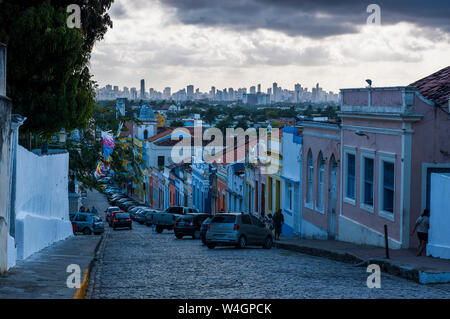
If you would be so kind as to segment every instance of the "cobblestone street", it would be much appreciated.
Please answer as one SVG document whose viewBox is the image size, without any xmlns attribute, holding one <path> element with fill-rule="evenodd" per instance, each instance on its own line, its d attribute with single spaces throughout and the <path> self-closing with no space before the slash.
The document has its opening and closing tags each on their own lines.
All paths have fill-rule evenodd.
<svg viewBox="0 0 450 319">
<path fill-rule="evenodd" d="M 368 274 L 365 267 L 356 267 L 352 265 L 280 249 L 265 250 L 260 248 L 249 248 L 242 250 L 231 248 L 217 248 L 211 251 L 199 241 L 187 237 L 180 240 L 176 239 L 173 232 L 165 231 L 159 235 L 150 227 L 133 223 L 133 230 L 113 230 L 107 226 L 104 238 L 99 253 L 100 259 L 93 268 L 88 296 L 92 298 L 450 298 L 450 284 L 432 285 L 421 285 L 411 281 L 382 273 L 381 280 L 381 289 L 368 289 L 366 283 Z"/>
</svg>

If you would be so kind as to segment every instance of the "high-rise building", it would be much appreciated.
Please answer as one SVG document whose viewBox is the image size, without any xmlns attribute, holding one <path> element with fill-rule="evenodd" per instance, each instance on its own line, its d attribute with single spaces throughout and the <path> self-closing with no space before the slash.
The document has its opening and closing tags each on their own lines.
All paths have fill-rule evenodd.
<svg viewBox="0 0 450 319">
<path fill-rule="evenodd" d="M 257 92 L 257 93 L 261 93 L 261 84 L 257 84 L 259 85 L 256 87 L 258 87 Z"/>
<path fill-rule="evenodd" d="M 255 94 L 256 92 L 256 87 L 255 86 L 251 86 L 250 89 L 250 94 Z"/>
<path fill-rule="evenodd" d="M 187 91 L 187 98 L 188 100 L 192 100 L 194 96 L 194 86 L 192 85 L 188 85 L 187 88 L 186 93 Z"/>
<path fill-rule="evenodd" d="M 215 86 L 213 86 L 211 87 L 210 96 L 211 100 L 215 100 L 216 98 L 216 90 Z"/>
<path fill-rule="evenodd" d="M 170 87 L 166 87 L 163 92 L 163 98 L 166 99 L 170 99 L 171 97 L 171 89 Z"/>
<path fill-rule="evenodd" d="M 273 97 L 273 101 L 276 102 L 278 101 L 278 87 L 276 82 L 274 82 L 273 85 L 273 91 L 272 89 Z"/>
<path fill-rule="evenodd" d="M 146 92 L 145 87 L 145 81 L 143 78 L 140 83 L 141 87 L 140 85 L 140 97 L 141 99 L 145 99 Z"/>
<path fill-rule="evenodd" d="M 137 95 L 137 90 L 134 86 L 133 88 L 131 88 L 130 92 L 130 96 L 132 100 L 137 100 L 138 96 Z"/>
</svg>

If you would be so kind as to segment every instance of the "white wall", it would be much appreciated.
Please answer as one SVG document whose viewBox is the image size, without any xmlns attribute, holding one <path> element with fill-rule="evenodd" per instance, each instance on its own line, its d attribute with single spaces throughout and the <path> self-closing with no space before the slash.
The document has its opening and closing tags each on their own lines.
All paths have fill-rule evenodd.
<svg viewBox="0 0 450 319">
<path fill-rule="evenodd" d="M 430 256 L 446 259 L 450 259 L 450 178 L 450 174 L 438 174 L 434 173 L 431 174 L 430 207 L 430 217 L 429 242 L 427 246 L 427 255 L 432 255 Z"/>
<path fill-rule="evenodd" d="M 68 153 L 57 154 L 45 156 L 39 156 L 26 150 L 22 146 L 17 146 L 16 197 L 15 207 L 16 217 L 16 235 L 17 259 L 23 259 L 53 243 L 72 235 L 72 229 L 69 217 L 68 186 L 68 173 L 69 157 Z"/>
</svg>

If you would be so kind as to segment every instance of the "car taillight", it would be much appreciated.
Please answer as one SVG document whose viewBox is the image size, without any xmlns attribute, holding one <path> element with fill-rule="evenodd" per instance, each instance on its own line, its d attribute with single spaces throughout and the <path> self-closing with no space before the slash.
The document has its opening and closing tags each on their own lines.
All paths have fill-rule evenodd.
<svg viewBox="0 0 450 319">
<path fill-rule="evenodd" d="M 114 219 L 113 222 L 117 222 L 117 219 Z"/>
<path fill-rule="evenodd" d="M 234 224 L 234 226 L 233 230 L 239 230 L 239 225 L 238 224 Z"/>
<path fill-rule="evenodd" d="M 127 221 L 131 221 L 131 218 L 128 218 Z"/>
</svg>

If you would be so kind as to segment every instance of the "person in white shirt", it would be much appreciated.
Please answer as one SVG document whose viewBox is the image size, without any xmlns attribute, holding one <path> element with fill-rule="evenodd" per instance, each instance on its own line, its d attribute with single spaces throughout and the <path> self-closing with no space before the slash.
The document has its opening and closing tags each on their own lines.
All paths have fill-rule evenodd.
<svg viewBox="0 0 450 319">
<path fill-rule="evenodd" d="M 416 224 L 412 232 L 411 231 L 411 236 L 413 235 L 416 230 L 417 230 L 417 234 L 419 239 L 419 244 L 417 256 L 421 256 L 426 247 L 428 240 L 429 220 L 430 212 L 428 209 L 424 209 L 424 211 L 421 216 L 417 219 Z"/>
</svg>

